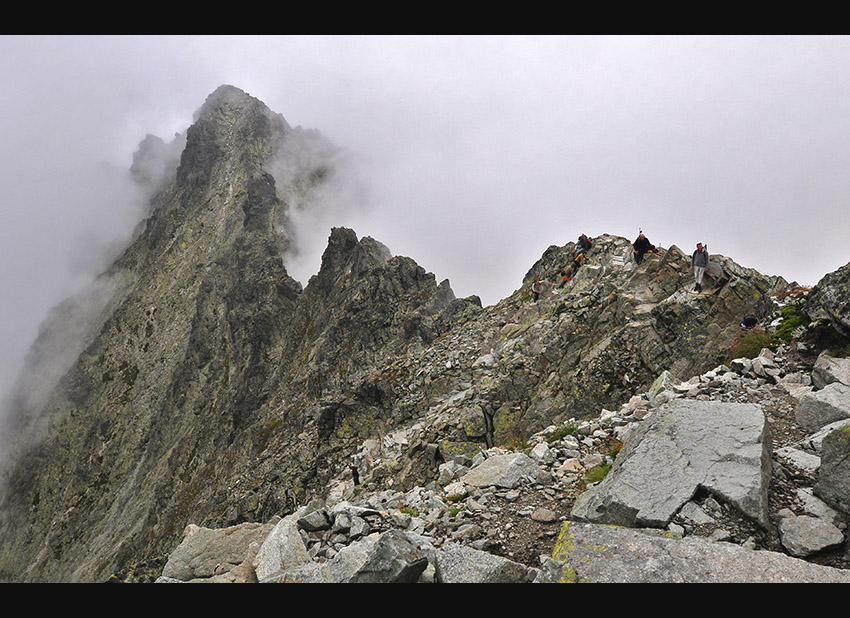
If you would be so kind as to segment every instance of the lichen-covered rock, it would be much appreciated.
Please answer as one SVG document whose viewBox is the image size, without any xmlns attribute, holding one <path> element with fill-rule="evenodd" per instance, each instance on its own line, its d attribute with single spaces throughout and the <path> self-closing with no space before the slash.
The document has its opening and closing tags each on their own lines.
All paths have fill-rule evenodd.
<svg viewBox="0 0 850 618">
<path fill-rule="evenodd" d="M 538 581 L 545 583 L 802 583 L 850 583 L 850 572 L 814 564 L 773 551 L 755 551 L 731 544 L 690 537 L 679 539 L 662 532 L 569 522 L 563 526 L 551 559 L 543 567 Z"/>
</svg>

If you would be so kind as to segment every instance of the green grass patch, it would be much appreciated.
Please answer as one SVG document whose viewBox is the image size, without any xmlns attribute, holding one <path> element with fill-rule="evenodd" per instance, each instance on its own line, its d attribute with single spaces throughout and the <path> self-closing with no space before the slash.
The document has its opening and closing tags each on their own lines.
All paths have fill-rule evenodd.
<svg viewBox="0 0 850 618">
<path fill-rule="evenodd" d="M 783 320 L 776 331 L 775 337 L 783 341 L 789 341 L 793 338 L 793 334 L 796 329 L 802 326 L 807 326 L 810 321 L 808 317 L 803 314 L 799 305 L 789 305 L 781 309 L 781 313 Z"/>
<path fill-rule="evenodd" d="M 604 465 L 597 466 L 587 471 L 584 478 L 587 483 L 594 483 L 602 481 L 607 475 L 611 468 L 611 464 L 602 464 Z"/>
<path fill-rule="evenodd" d="M 572 423 L 558 429 L 550 435 L 546 437 L 547 442 L 550 444 L 557 442 L 569 435 L 576 435 L 578 432 L 578 425 Z"/>
</svg>

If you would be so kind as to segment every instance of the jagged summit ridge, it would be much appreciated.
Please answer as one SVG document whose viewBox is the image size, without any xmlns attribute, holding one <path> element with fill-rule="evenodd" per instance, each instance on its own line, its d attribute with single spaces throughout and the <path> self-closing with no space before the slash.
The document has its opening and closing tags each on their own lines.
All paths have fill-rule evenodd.
<svg viewBox="0 0 850 618">
<path fill-rule="evenodd" d="M 24 443 L 14 465 L 5 471 L 0 514 L 0 575 L 1 579 L 100 581 L 127 564 L 172 550 L 187 523 L 220 527 L 287 514 L 348 470 L 349 458 L 366 454 L 400 428 L 422 423 L 422 440 L 405 445 L 404 459 L 376 463 L 373 480 L 398 486 L 428 483 L 451 457 L 518 440 L 560 418 L 591 416 L 652 382 L 664 368 L 692 376 L 716 364 L 744 312 L 771 313 L 770 293 L 780 283 L 718 257 L 705 294 L 691 296 L 686 259 L 672 247 L 637 267 L 627 260 L 629 241 L 615 236 L 598 237 L 586 263 L 568 287 L 550 289 L 534 304 L 525 284 L 496 306 L 483 308 L 478 297 L 456 298 L 447 280 L 440 282 L 409 257 L 395 256 L 378 241 L 342 227 L 331 228 L 320 269 L 303 287 L 286 270 L 298 231 L 290 220 L 295 209 L 321 207 L 322 185 L 333 180 L 334 149 L 316 135 L 290 127 L 283 118 L 243 91 L 225 85 L 207 99 L 187 133 L 177 167 L 157 175 L 160 184 L 139 234 L 101 280 L 110 283 L 78 353 L 43 397 L 18 415 L 45 429 L 33 444 Z M 573 244 L 548 249 L 532 273 L 554 278 L 569 258 Z M 34 364 L 49 360 L 49 349 Z"/>
</svg>

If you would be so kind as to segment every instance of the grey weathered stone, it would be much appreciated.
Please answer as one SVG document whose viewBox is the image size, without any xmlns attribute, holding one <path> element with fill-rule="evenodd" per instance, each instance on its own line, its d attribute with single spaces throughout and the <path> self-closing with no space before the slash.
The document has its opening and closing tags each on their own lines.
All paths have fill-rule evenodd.
<svg viewBox="0 0 850 618">
<path fill-rule="evenodd" d="M 816 432 L 807 436 L 796 445 L 801 449 L 819 455 L 822 451 L 822 445 L 824 440 L 829 434 L 838 429 L 850 427 L 850 419 L 845 419 L 826 425 Z"/>
<path fill-rule="evenodd" d="M 275 576 L 288 569 L 310 562 L 310 557 L 297 525 L 298 519 L 305 513 L 303 508 L 279 521 L 263 542 L 253 561 L 253 566 L 257 577 L 260 582 Z"/>
<path fill-rule="evenodd" d="M 313 532 L 330 529 L 331 525 L 327 512 L 323 509 L 317 509 L 304 513 L 297 521 L 297 525 L 301 528 L 309 532 Z"/>
<path fill-rule="evenodd" d="M 701 487 L 724 499 L 746 515 L 763 525 L 767 523 L 767 492 L 770 473 L 771 444 L 768 424 L 760 407 L 752 404 L 676 400 L 663 406 L 639 427 L 622 449 L 612 469 L 601 483 L 588 489 L 577 500 L 572 510 L 572 519 L 639 527 L 665 527 L 673 516 Z"/>
<path fill-rule="evenodd" d="M 840 332 L 846 335 L 850 335 L 850 287 L 848 283 L 850 279 L 850 263 L 824 276 L 808 294 L 803 305 L 803 310 L 812 320 L 827 319 Z"/>
<path fill-rule="evenodd" d="M 846 513 L 850 513 L 850 424 L 833 431 L 825 437 L 822 444 L 821 463 L 817 482 L 814 488 L 814 493 L 828 504 Z"/>
<path fill-rule="evenodd" d="M 795 467 L 810 473 L 815 473 L 820 466 L 820 457 L 793 447 L 785 447 L 777 449 L 776 454 L 787 463 Z"/>
<path fill-rule="evenodd" d="M 693 502 L 687 502 L 680 510 L 680 514 L 695 524 L 699 524 L 699 525 L 712 523 L 716 520 L 710 516 L 697 504 Z"/>
<path fill-rule="evenodd" d="M 837 526 L 842 523 L 842 517 L 840 513 L 815 496 L 811 488 L 799 488 L 796 493 L 797 498 L 805 513 L 823 520 Z"/>
<path fill-rule="evenodd" d="M 353 539 L 357 539 L 370 533 L 371 528 L 368 522 L 364 519 L 358 516 L 351 516 L 351 525 L 348 534 Z"/>
<path fill-rule="evenodd" d="M 350 517 L 366 517 L 379 515 L 380 511 L 369 506 L 358 505 L 352 504 L 346 501 L 342 501 L 330 508 L 330 514 L 334 517 L 340 513 L 345 513 Z"/>
<path fill-rule="evenodd" d="M 822 352 L 819 356 L 812 370 L 811 376 L 812 382 L 816 388 L 820 389 L 829 384 L 837 382 L 850 387 L 850 358 L 835 358 L 826 352 Z"/>
<path fill-rule="evenodd" d="M 759 377 L 764 378 L 772 382 L 777 382 L 781 372 L 773 360 L 772 356 L 767 356 L 763 350 L 756 358 L 752 359 L 752 371 Z"/>
<path fill-rule="evenodd" d="M 662 404 L 668 401 L 673 395 L 666 391 L 672 391 L 673 387 L 678 385 L 682 382 L 669 371 L 666 370 L 661 373 L 648 390 L 647 395 L 650 405 L 654 407 Z"/>
<path fill-rule="evenodd" d="M 426 552 L 415 539 L 398 530 L 390 530 L 377 537 L 370 537 L 343 547 L 332 559 L 322 563 L 313 562 L 289 569 L 265 581 L 269 583 L 415 583 L 428 566 L 428 561 Z"/>
<path fill-rule="evenodd" d="M 479 487 L 494 486 L 510 489 L 514 487 L 526 476 L 537 480 L 542 474 L 542 470 L 533 460 L 523 453 L 514 453 L 491 457 L 472 469 L 463 477 L 463 481 L 468 484 Z"/>
<path fill-rule="evenodd" d="M 207 581 L 230 582 L 238 580 L 237 573 L 247 561 L 249 565 L 253 560 L 251 543 L 262 543 L 274 527 L 276 522 L 267 524 L 247 523 L 221 529 L 210 529 L 191 524 L 186 528 L 182 542 L 171 554 L 162 572 L 162 577 L 175 579 L 186 582 L 193 581 Z"/>
<path fill-rule="evenodd" d="M 800 559 L 772 551 L 756 551 L 728 543 L 719 543 L 695 537 L 674 538 L 663 532 L 575 522 L 568 522 L 563 527 L 550 560 L 543 565 L 537 581 L 544 583 L 573 582 L 606 583 L 850 583 L 850 571 L 812 564 Z"/>
<path fill-rule="evenodd" d="M 735 372 L 742 375 L 747 373 L 752 370 L 752 360 L 743 356 L 742 358 L 734 359 L 730 364 L 730 368 Z"/>
<path fill-rule="evenodd" d="M 850 386 L 835 382 L 826 385 L 823 389 L 809 392 L 800 397 L 795 413 L 797 421 L 804 429 L 814 432 L 831 423 L 850 418 Z"/>
<path fill-rule="evenodd" d="M 549 446 L 546 442 L 539 442 L 531 451 L 529 455 L 531 458 L 540 464 L 550 464 L 554 459 L 554 457 Z"/>
<path fill-rule="evenodd" d="M 821 551 L 838 546 L 844 541 L 844 536 L 838 528 L 829 522 L 810 516 L 790 516 L 782 519 L 779 524 L 779 530 L 782 544 L 792 556 L 806 557 Z"/>
<path fill-rule="evenodd" d="M 366 559 L 347 580 L 350 583 L 415 583 L 428 565 L 428 561 L 422 550 L 403 533 L 397 530 L 390 530 L 380 536 L 374 544 Z"/>
<path fill-rule="evenodd" d="M 529 577 L 529 570 L 526 566 L 492 554 L 454 543 L 448 543 L 436 550 L 436 575 L 438 583 L 522 583 L 527 581 Z"/>
</svg>

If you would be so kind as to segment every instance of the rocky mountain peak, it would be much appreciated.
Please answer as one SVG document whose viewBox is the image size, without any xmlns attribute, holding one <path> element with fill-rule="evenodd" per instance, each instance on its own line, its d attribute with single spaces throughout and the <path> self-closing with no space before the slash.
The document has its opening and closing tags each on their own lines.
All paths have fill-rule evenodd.
<svg viewBox="0 0 850 618">
<path fill-rule="evenodd" d="M 290 128 L 283 118 L 240 89 L 223 85 L 206 100 L 184 138 L 169 146 L 148 137 L 136 163 L 143 180 L 158 186 L 139 235 L 99 281 L 99 294 L 67 304 L 45 327 L 25 379 L 27 391 L 44 375 L 52 376 L 39 397 L 24 397 L 11 425 L 18 450 L 3 474 L 0 496 L 0 579 L 102 581 L 127 565 L 172 551 L 189 523 L 213 529 L 271 520 L 335 490 L 356 465 L 366 472 L 372 490 L 408 489 L 433 483 L 449 463 L 471 459 L 484 450 L 520 444 L 552 424 L 591 418 L 647 389 L 665 372 L 681 381 L 725 362 L 743 315 L 752 313 L 768 324 L 778 311 L 771 295 L 788 284 L 743 267 L 724 256 L 713 256 L 703 293 L 694 292 L 688 257 L 674 245 L 634 264 L 630 240 L 612 234 L 596 237 L 580 268 L 566 282 L 561 271 L 572 262 L 575 242 L 548 248 L 513 295 L 488 308 L 476 297 L 456 298 L 449 283 L 375 240 L 339 226 L 330 230 L 320 269 L 303 287 L 287 273 L 287 260 L 299 238 L 290 217 L 294 209 L 323 208 L 321 187 L 332 181 L 336 149 L 316 133 Z M 74 353 L 55 368 L 52 341 Z M 534 298 L 529 286 L 538 278 L 546 287 Z M 63 335 L 74 324 L 74 346 Z M 172 163 L 156 167 L 159 153 Z"/>
</svg>

